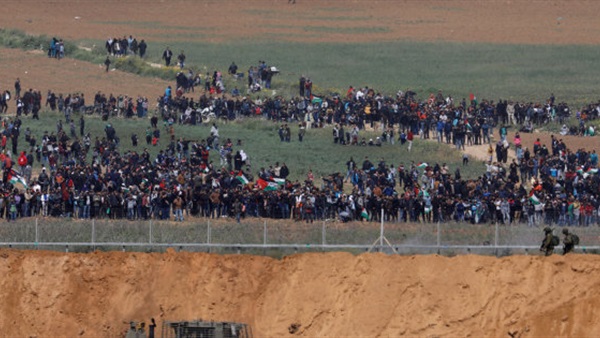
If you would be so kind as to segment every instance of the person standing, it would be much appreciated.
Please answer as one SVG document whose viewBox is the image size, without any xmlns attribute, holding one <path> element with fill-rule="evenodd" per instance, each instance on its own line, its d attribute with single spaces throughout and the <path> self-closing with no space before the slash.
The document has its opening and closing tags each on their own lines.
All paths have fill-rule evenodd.
<svg viewBox="0 0 600 338">
<path fill-rule="evenodd" d="M 565 255 L 568 253 L 573 251 L 575 245 L 577 245 L 579 241 L 578 236 L 572 233 L 570 233 L 568 229 L 564 228 L 562 231 L 563 235 L 564 233 L 563 246 L 563 255 Z"/>
<path fill-rule="evenodd" d="M 178 57 L 177 57 L 180 69 L 183 69 L 185 65 L 185 61 L 186 57 L 183 50 L 182 50 Z"/>
<path fill-rule="evenodd" d="M 151 322 L 149 326 L 148 334 L 148 338 L 155 338 L 155 329 L 157 325 L 156 326 L 155 319 L 153 318 L 151 318 Z"/>
<path fill-rule="evenodd" d="M 236 221 L 239 225 L 241 216 L 242 210 L 242 204 L 238 198 L 237 197 L 233 205 L 234 212 L 236 219 Z"/>
<path fill-rule="evenodd" d="M 144 58 L 146 52 L 147 46 L 147 45 L 144 40 L 145 39 L 142 39 L 138 46 L 139 54 L 140 58 Z"/>
<path fill-rule="evenodd" d="M 173 208 L 175 216 L 175 221 L 179 221 L 183 222 L 183 215 L 182 211 L 183 203 L 183 199 L 178 195 L 173 201 Z"/>
<path fill-rule="evenodd" d="M 303 140 L 306 130 L 306 122 L 301 122 L 299 125 L 299 131 L 298 135 L 299 139 L 299 142 L 303 142 Z"/>
<path fill-rule="evenodd" d="M 20 98 L 21 90 L 20 78 L 17 78 L 14 84 L 15 92 L 15 98 L 18 99 Z"/>
<path fill-rule="evenodd" d="M 408 142 L 408 151 L 410 152 L 412 148 L 413 138 L 414 140 L 414 135 L 412 131 L 413 130 L 409 130 L 407 134 L 406 138 Z"/>
<path fill-rule="evenodd" d="M 107 56 L 104 62 L 106 68 L 105 71 L 108 72 L 109 70 L 109 66 L 110 68 L 111 61 L 109 57 L 110 56 Z"/>
<path fill-rule="evenodd" d="M 146 144 L 149 145 L 150 145 L 152 140 L 152 135 L 153 137 L 151 129 L 148 127 L 146 131 Z"/>
<path fill-rule="evenodd" d="M 134 321 L 130 322 L 130 327 L 126 333 L 125 338 L 137 338 L 136 325 Z"/>
<path fill-rule="evenodd" d="M 541 251 L 545 253 L 545 256 L 550 256 L 553 252 L 554 248 L 556 244 L 555 236 L 552 233 L 552 229 L 549 227 L 544 228 L 544 237 L 540 250 Z"/>
<path fill-rule="evenodd" d="M 170 66 L 171 60 L 173 53 L 168 46 L 165 50 L 163 53 L 162 58 L 165 62 L 165 66 L 168 67 Z"/>
<path fill-rule="evenodd" d="M 83 137 L 84 135 L 85 125 L 85 121 L 83 115 L 80 117 L 79 124 L 80 132 L 80 136 Z"/>
<path fill-rule="evenodd" d="M 308 79 L 307 77 L 305 84 L 305 97 L 309 99 L 310 100 L 312 100 L 312 88 L 313 84 L 309 77 Z"/>
</svg>

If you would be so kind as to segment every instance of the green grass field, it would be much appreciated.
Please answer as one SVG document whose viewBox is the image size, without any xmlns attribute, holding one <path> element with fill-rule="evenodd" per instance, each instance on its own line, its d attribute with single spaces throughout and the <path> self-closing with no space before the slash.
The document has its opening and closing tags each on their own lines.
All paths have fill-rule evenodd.
<svg viewBox="0 0 600 338">
<path fill-rule="evenodd" d="M 273 80 L 276 94 L 290 96 L 297 95 L 297 80 L 303 74 L 313 79 L 315 94 L 344 93 L 348 86 L 369 86 L 390 95 L 402 90 L 410 89 L 417 92 L 422 99 L 438 89 L 458 99 L 466 97 L 472 92 L 480 99 L 506 99 L 543 102 L 553 92 L 558 101 L 565 101 L 577 108 L 582 104 L 599 100 L 595 89 L 597 80 L 600 76 L 600 46 L 568 45 L 515 45 L 437 42 L 433 43 L 402 41 L 363 43 L 306 43 L 281 41 L 287 36 L 293 38 L 294 30 L 273 28 L 274 36 L 265 36 L 257 40 L 214 43 L 191 42 L 201 36 L 215 34 L 207 30 L 168 26 L 165 34 L 155 37 L 145 37 L 148 43 L 147 61 L 162 63 L 160 57 L 167 44 L 176 54 L 183 49 L 187 56 L 186 65 L 202 73 L 218 70 L 225 71 L 233 60 L 242 72 L 262 59 L 282 70 Z M 68 51 L 74 51 L 70 56 L 80 60 L 101 64 L 104 56 L 104 41 L 98 40 L 69 41 Z M 0 45 L 15 48 L 37 49 L 47 43 L 48 37 L 31 36 L 15 30 L 0 30 Z M 153 68 L 140 62 L 119 60 L 115 65 L 119 69 L 141 75 L 168 79 L 174 76 L 175 69 L 164 70 Z M 92 51 L 78 50 L 75 46 L 94 47 Z M 314 34 L 328 34 L 313 26 Z M 227 82 L 228 87 L 244 84 Z M 151 25 L 153 22 L 142 22 L 137 25 Z"/>
<path fill-rule="evenodd" d="M 375 88 L 387 94 L 393 94 L 400 90 L 412 89 L 422 97 L 439 90 L 458 98 L 467 97 L 471 91 L 479 98 L 543 101 L 553 92 L 559 101 L 565 101 L 577 107 L 582 104 L 599 100 L 595 88 L 600 72 L 600 46 L 576 46 L 500 45 L 460 43 L 385 42 L 348 44 L 344 43 L 296 43 L 292 42 L 240 41 L 214 44 L 193 42 L 180 42 L 176 34 L 173 41 L 149 41 L 148 58 L 159 64 L 162 51 L 167 44 L 177 53 L 185 49 L 188 65 L 211 72 L 217 68 L 225 72 L 230 62 L 235 61 L 243 72 L 262 59 L 278 67 L 282 73 L 275 78 L 275 89 L 282 95 L 295 95 L 297 79 L 303 74 L 313 79 L 317 94 L 327 94 L 333 91 L 344 92 L 349 85 Z M 88 45 L 103 43 L 100 41 L 84 41 Z M 286 35 L 275 30 L 273 34 Z"/>
</svg>

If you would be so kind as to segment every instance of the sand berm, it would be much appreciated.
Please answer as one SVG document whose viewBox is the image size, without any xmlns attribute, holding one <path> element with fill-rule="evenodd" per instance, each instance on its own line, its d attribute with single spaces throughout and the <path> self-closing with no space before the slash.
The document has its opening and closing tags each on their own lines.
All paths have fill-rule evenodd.
<svg viewBox="0 0 600 338">
<path fill-rule="evenodd" d="M 430 256 L 396 256 L 377 254 L 318 253 L 293 255 L 279 260 L 266 257 L 243 255 L 220 255 L 169 251 L 162 253 L 99 252 L 84 254 L 18 250 L 0 250 L 0 337 L 118 337 L 127 327 L 128 320 L 188 320 L 197 318 L 245 322 L 251 324 L 256 337 L 372 337 L 407 336 L 516 337 L 563 336 L 600 337 L 600 321 L 596 320 L 600 312 L 600 258 L 595 255 L 514 256 L 502 258 L 469 255 L 452 257 Z M 299 327 L 293 335 L 288 331 L 292 323 Z"/>
</svg>

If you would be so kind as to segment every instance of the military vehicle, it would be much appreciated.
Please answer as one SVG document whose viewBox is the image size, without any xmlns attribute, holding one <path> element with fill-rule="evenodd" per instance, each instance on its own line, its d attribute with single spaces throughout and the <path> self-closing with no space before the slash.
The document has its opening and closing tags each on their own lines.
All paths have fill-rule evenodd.
<svg viewBox="0 0 600 338">
<path fill-rule="evenodd" d="M 177 322 L 173 321 L 162 321 L 162 329 L 161 338 L 251 338 L 253 337 L 251 329 L 247 324 L 228 322 L 217 322 L 197 320 L 195 321 L 181 321 Z"/>
</svg>

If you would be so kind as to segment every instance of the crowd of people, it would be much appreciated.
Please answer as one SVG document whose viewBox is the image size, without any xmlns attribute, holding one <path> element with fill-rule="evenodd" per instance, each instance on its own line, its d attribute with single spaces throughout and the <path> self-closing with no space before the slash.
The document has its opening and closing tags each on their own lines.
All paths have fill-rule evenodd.
<svg viewBox="0 0 600 338">
<path fill-rule="evenodd" d="M 130 35 L 129 37 L 123 36 L 122 38 L 110 37 L 105 41 L 105 47 L 107 54 L 116 57 L 120 57 L 130 55 L 139 55 L 139 57 L 144 58 L 148 47 L 144 39 L 138 42 L 137 38 Z"/>
<path fill-rule="evenodd" d="M 53 37 L 50 42 L 49 48 L 48 49 L 47 54 L 49 58 L 55 58 L 60 60 L 60 59 L 64 58 L 65 54 L 65 48 L 64 41 L 55 37 Z"/>
<path fill-rule="evenodd" d="M 137 148 L 137 134 L 131 133 L 133 150 L 123 152 L 117 129 L 107 120 L 104 136 L 85 133 L 85 118 L 79 116 L 79 134 L 74 117 L 77 105 L 86 106 L 83 94 L 61 96 L 48 91 L 46 106 L 65 112 L 65 125 L 57 121 L 56 131 L 35 136 L 25 128 L 26 147 L 17 146 L 23 123 L 20 112 L 14 119 L 5 119 L 2 140 L 4 176 L 4 193 L 0 201 L 0 214 L 8 219 L 33 216 L 61 216 L 82 218 L 173 219 L 181 221 L 186 217 L 231 217 L 239 221 L 245 217 L 268 217 L 311 222 L 324 219 L 353 220 L 380 220 L 381 215 L 390 222 L 498 222 L 507 224 L 591 226 L 599 223 L 599 198 L 598 157 L 595 150 L 569 149 L 563 140 L 553 136 L 551 144 L 523 145 L 518 135 L 510 143 L 506 129 L 511 125 L 543 124 L 552 119 L 566 120 L 572 115 L 566 103 L 554 103 L 553 95 L 544 105 L 470 99 L 457 102 L 439 93 L 419 101 L 414 92 L 400 92 L 394 97 L 386 97 L 368 88 L 350 88 L 344 96 L 317 97 L 307 92 L 306 81 L 298 97 L 288 100 L 281 97 L 249 99 L 211 95 L 210 88 L 201 93 L 197 100 L 188 96 L 190 92 L 167 89 L 159 101 L 159 114 L 153 115 L 146 133 L 146 145 L 160 146 L 162 150 L 153 158 L 147 149 Z M 216 124 L 212 124 L 210 136 L 204 139 L 187 140 L 177 136 L 173 126 L 179 123 L 202 124 L 200 111 L 206 109 L 228 120 L 243 116 L 257 116 L 283 123 L 279 135 L 281 142 L 291 142 L 291 122 L 297 123 L 299 142 L 308 129 L 330 125 L 333 131 L 333 142 L 341 145 L 390 146 L 408 144 L 408 151 L 414 139 L 433 139 L 460 147 L 489 143 L 490 159 L 478 179 L 463 179 L 459 168 L 450 168 L 445 164 L 389 163 L 384 159 L 363 158 L 359 164 L 351 157 L 340 172 L 316 179 L 310 170 L 305 179 L 289 181 L 290 169 L 283 163 L 273 163 L 267 167 L 252 167 L 249 155 L 242 150 L 243 140 L 220 135 Z M 146 116 L 149 108 L 146 98 L 117 97 L 96 93 L 93 105 L 105 105 L 123 112 L 121 116 Z M 25 115 L 41 109 L 41 91 L 30 90 L 16 98 L 24 103 L 21 112 Z M 600 104 L 590 104 L 574 115 L 583 126 L 599 116 Z M 368 128 L 381 131 L 381 136 L 367 141 L 359 135 Z M 154 142 L 163 127 L 169 136 L 165 142 Z M 510 147 L 516 151 L 516 158 L 509 163 L 506 153 Z M 42 168 L 35 176 L 32 168 L 36 161 Z M 219 156 L 219 165 L 211 161 L 215 156 Z M 499 135 L 491 141 L 495 128 Z M 19 177 L 27 184 L 19 187 Z"/>
</svg>

